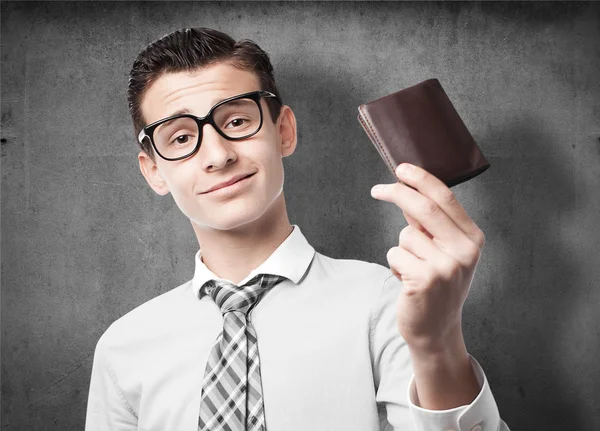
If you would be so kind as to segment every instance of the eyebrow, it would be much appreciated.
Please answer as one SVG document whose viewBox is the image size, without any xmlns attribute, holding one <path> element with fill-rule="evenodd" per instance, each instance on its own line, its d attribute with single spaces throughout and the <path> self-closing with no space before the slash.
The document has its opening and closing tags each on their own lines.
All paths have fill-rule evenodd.
<svg viewBox="0 0 600 431">
<path fill-rule="evenodd" d="M 250 103 L 246 100 L 248 99 L 239 99 L 237 100 L 233 100 L 229 102 L 228 101 L 228 106 L 229 104 L 234 105 L 244 105 Z"/>
<path fill-rule="evenodd" d="M 163 118 L 166 118 L 182 114 L 192 114 L 192 112 L 187 108 L 182 108 L 178 110 Z M 240 105 L 244 103 L 245 102 L 235 100 L 231 102 L 229 102 L 236 105 Z M 211 109 L 215 105 L 228 98 L 226 98 L 218 100 L 211 105 Z"/>
<path fill-rule="evenodd" d="M 191 112 L 190 110 L 186 108 L 182 108 L 172 113 L 165 117 L 163 118 L 166 118 L 182 114 L 190 114 Z"/>
</svg>

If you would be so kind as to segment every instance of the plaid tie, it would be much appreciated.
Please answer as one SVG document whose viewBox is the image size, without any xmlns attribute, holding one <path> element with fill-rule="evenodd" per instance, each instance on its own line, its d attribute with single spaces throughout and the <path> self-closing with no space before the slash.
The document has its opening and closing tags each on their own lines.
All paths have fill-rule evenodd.
<svg viewBox="0 0 600 431">
<path fill-rule="evenodd" d="M 266 291 L 287 278 L 277 275 L 259 274 L 241 287 L 227 282 L 210 280 L 203 286 L 219 307 L 224 317 L 222 333 L 218 336 L 208 359 L 203 383 L 199 421 L 199 431 L 225 430 L 238 431 L 244 430 L 259 431 L 266 431 L 258 349 L 255 331 L 247 316 Z"/>
</svg>

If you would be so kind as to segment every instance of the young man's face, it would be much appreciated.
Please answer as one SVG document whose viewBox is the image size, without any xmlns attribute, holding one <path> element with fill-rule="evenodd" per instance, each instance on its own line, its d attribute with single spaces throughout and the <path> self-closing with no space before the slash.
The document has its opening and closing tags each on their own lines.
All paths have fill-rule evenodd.
<svg viewBox="0 0 600 431">
<path fill-rule="evenodd" d="M 239 141 L 230 141 L 219 135 L 211 125 L 204 125 L 201 144 L 197 153 L 187 159 L 176 161 L 168 161 L 155 154 L 154 162 L 142 151 L 138 156 L 141 171 L 152 188 L 161 195 L 171 193 L 180 210 L 199 228 L 232 229 L 258 219 L 282 193 L 284 178 L 282 158 L 293 153 L 296 145 L 296 126 L 294 114 L 288 106 L 283 107 L 276 125 L 272 121 L 264 98 L 260 101 L 263 113 L 263 125 L 256 135 Z M 229 97 L 260 89 L 254 73 L 240 70 L 226 63 L 219 63 L 191 73 L 185 72 L 162 75 L 145 93 L 141 105 L 144 121 L 148 124 L 170 116 L 176 111 L 187 108 L 192 114 L 203 117 L 214 104 Z M 253 175 L 238 184 L 211 192 L 206 192 L 212 187 L 237 176 L 249 174 Z"/>
</svg>

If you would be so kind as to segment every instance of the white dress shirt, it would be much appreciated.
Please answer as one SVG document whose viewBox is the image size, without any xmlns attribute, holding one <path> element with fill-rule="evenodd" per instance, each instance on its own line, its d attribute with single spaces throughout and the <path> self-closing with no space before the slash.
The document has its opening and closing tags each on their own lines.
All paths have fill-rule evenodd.
<svg viewBox="0 0 600 431">
<path fill-rule="evenodd" d="M 270 257 L 237 285 L 242 285 L 259 273 L 282 275 L 287 278 L 265 293 L 250 314 L 258 338 L 265 416 L 267 431 L 306 431 L 437 430 L 486 431 L 509 430 L 501 419 L 489 385 L 479 363 L 470 358 L 481 388 L 479 395 L 470 405 L 442 411 L 431 411 L 419 407 L 407 345 L 400 336 L 396 322 L 396 303 L 403 283 L 385 266 L 358 260 L 330 258 L 315 251 L 296 224 L 293 231 Z M 99 339 L 95 350 L 87 409 L 86 430 L 196 431 L 198 427 L 201 390 L 208 356 L 222 327 L 223 316 L 209 295 L 200 297 L 200 287 L 210 279 L 223 280 L 211 272 L 202 261 L 200 249 L 195 256 L 195 272 L 192 280 L 144 303 L 114 322 Z"/>
</svg>

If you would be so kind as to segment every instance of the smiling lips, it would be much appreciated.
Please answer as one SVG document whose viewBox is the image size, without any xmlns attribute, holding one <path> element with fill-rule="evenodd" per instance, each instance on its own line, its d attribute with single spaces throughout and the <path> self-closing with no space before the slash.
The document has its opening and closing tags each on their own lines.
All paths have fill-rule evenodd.
<svg viewBox="0 0 600 431">
<path fill-rule="evenodd" d="M 209 189 L 201 193 L 201 194 L 205 194 L 218 189 L 226 187 L 235 183 L 247 177 L 254 175 L 254 173 L 250 173 L 252 174 L 244 174 L 238 175 L 229 180 L 215 185 Z"/>
</svg>

